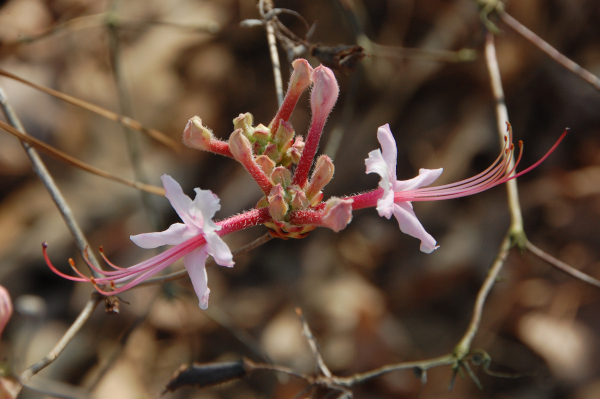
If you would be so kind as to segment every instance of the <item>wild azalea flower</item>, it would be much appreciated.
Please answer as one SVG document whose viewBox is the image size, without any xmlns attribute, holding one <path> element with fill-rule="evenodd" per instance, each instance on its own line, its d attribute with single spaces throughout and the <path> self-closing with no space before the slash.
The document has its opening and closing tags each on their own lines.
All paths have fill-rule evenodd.
<svg viewBox="0 0 600 399">
<path fill-rule="evenodd" d="M 411 202 L 456 198 L 478 193 L 517 177 L 535 167 L 549 155 L 563 138 L 564 134 L 550 151 L 535 165 L 517 174 L 509 166 L 513 148 L 511 141 L 492 166 L 482 173 L 467 180 L 437 187 L 426 188 L 442 174 L 442 169 L 433 170 L 421 169 L 418 177 L 405 181 L 396 181 L 396 144 L 388 125 L 379 128 L 377 135 L 382 149 L 372 151 L 366 161 L 367 173 L 377 173 L 382 177 L 378 189 L 358 195 L 339 198 L 333 197 L 323 203 L 323 189 L 334 176 L 334 164 L 328 156 L 323 155 L 314 160 L 320 138 L 327 118 L 337 100 L 339 89 L 333 71 L 321 65 L 313 70 L 306 60 L 299 59 L 293 62 L 293 71 L 283 104 L 269 125 L 253 125 L 253 117 L 250 113 L 242 114 L 233 120 L 234 130 L 227 142 L 216 139 L 197 116 L 190 119 L 183 132 L 183 140 L 186 145 L 236 159 L 246 169 L 264 193 L 254 209 L 215 223 L 211 219 L 220 206 L 218 198 L 211 191 L 196 189 L 196 197 L 193 201 L 183 193 L 178 183 L 166 175 L 162 178 L 167 197 L 184 223 L 176 223 L 163 232 L 142 234 L 130 237 L 136 244 L 144 248 L 152 248 L 164 245 L 175 245 L 161 254 L 128 268 L 121 268 L 104 259 L 114 269 L 109 271 L 99 270 L 86 258 L 88 265 L 105 277 L 95 278 L 87 277 L 76 269 L 73 260 L 68 260 L 78 276 L 69 276 L 57 270 L 50 261 L 43 243 L 46 262 L 55 273 L 74 281 L 91 281 L 99 292 L 105 295 L 115 295 L 139 284 L 158 273 L 178 259 L 183 259 L 203 309 L 207 308 L 209 292 L 205 268 L 206 257 L 211 254 L 219 265 L 230 267 L 234 264 L 230 250 L 221 238 L 230 233 L 261 224 L 265 225 L 273 236 L 285 239 L 302 238 L 317 227 L 327 227 L 337 232 L 345 228 L 351 220 L 353 210 L 375 207 L 381 216 L 388 218 L 395 215 L 402 231 L 421 240 L 421 251 L 429 253 L 436 249 L 436 241 L 425 230 L 416 217 Z M 313 84 L 310 101 L 312 119 L 306 138 L 296 136 L 289 119 L 301 94 Z"/>
</svg>

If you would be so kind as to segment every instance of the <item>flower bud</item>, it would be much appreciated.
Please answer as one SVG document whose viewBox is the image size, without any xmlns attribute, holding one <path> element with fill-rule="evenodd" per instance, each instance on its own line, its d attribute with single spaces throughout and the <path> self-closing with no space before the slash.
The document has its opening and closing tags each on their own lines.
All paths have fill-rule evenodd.
<svg viewBox="0 0 600 399">
<path fill-rule="evenodd" d="M 336 102 L 339 94 L 339 88 L 334 74 L 331 69 L 328 68 L 321 65 L 313 70 L 311 77 L 314 84 L 311 96 L 311 108 L 313 117 L 313 121 L 321 121 L 322 125 L 324 125 L 326 119 Z"/>
<path fill-rule="evenodd" d="M 267 156 L 271 159 L 276 162 L 280 159 L 281 155 L 277 147 L 274 143 L 270 143 L 264 148 L 263 155 Z"/>
<path fill-rule="evenodd" d="M 314 169 L 313 175 L 306 191 L 306 195 L 309 200 L 313 198 L 317 194 L 330 182 L 333 176 L 334 172 L 334 166 L 330 158 L 326 155 L 321 155 L 318 159 Z"/>
<path fill-rule="evenodd" d="M 283 220 L 289 209 L 287 204 L 284 198 L 285 192 L 280 184 L 277 184 L 271 191 L 270 195 L 268 196 L 269 206 L 269 212 L 272 218 L 279 221 Z"/>
<path fill-rule="evenodd" d="M 293 138 L 295 133 L 291 123 L 286 121 L 282 121 L 275 135 L 274 143 L 275 143 L 280 151 L 283 152 L 287 151 L 293 144 Z"/>
<path fill-rule="evenodd" d="M 297 164 L 299 161 L 301 157 L 305 144 L 302 137 L 301 136 L 297 136 L 292 147 L 289 151 L 289 154 L 293 162 L 293 163 Z"/>
<path fill-rule="evenodd" d="M 254 130 L 252 137 L 258 142 L 264 145 L 268 142 L 271 136 L 271 132 L 269 128 L 268 128 L 262 124 L 259 124 Z"/>
<path fill-rule="evenodd" d="M 275 167 L 271 175 L 271 180 L 272 180 L 274 184 L 279 184 L 284 187 L 288 187 L 290 185 L 291 181 L 291 174 L 290 170 L 282 166 Z"/>
<path fill-rule="evenodd" d="M 290 79 L 289 86 L 282 104 L 273 120 L 269 125 L 273 132 L 277 132 L 280 123 L 289 119 L 301 94 L 311 83 L 311 74 L 313 69 L 305 59 L 296 59 L 292 64 L 294 70 Z"/>
<path fill-rule="evenodd" d="M 261 155 L 257 157 L 256 157 L 255 161 L 266 175 L 269 176 L 272 174 L 273 169 L 275 166 L 275 162 L 265 155 Z"/>
<path fill-rule="evenodd" d="M 293 210 L 300 210 L 308 208 L 310 204 L 309 200 L 308 200 L 304 191 L 296 191 L 291 202 Z"/>
<path fill-rule="evenodd" d="M 252 146 L 250 142 L 243 133 L 241 129 L 237 129 L 230 135 L 229 142 L 229 146 L 232 153 L 234 157 L 244 165 L 249 161 L 251 161 L 253 156 L 252 150 Z"/>
<path fill-rule="evenodd" d="M 253 133 L 254 129 L 252 125 L 253 125 L 253 115 L 249 113 L 242 113 L 233 120 L 234 128 L 235 130 L 240 129 L 244 132 L 247 137 L 251 137 Z"/>
<path fill-rule="evenodd" d="M 210 144 L 213 139 L 214 141 L 214 136 L 210 130 L 202 125 L 202 121 L 198 116 L 194 116 L 187 123 L 183 133 L 183 141 L 187 146 L 207 151 L 211 151 Z"/>
<path fill-rule="evenodd" d="M 350 222 L 352 218 L 352 207 L 353 199 L 343 199 L 332 197 L 326 202 L 326 206 L 320 226 L 331 228 L 334 232 L 338 232 L 345 228 Z"/>
</svg>

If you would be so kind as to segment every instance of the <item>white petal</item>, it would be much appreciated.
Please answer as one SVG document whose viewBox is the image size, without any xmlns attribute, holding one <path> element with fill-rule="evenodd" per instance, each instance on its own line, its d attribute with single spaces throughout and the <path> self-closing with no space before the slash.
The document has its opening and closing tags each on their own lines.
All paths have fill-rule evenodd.
<svg viewBox="0 0 600 399">
<path fill-rule="evenodd" d="M 442 174 L 443 168 L 430 170 L 430 169 L 419 169 L 419 175 L 411 179 L 404 181 L 396 181 L 393 186 L 394 191 L 397 192 L 417 189 L 423 187 L 425 187 L 431 184 Z"/>
<path fill-rule="evenodd" d="M 376 210 L 377 210 L 380 216 L 390 219 L 393 213 L 394 209 L 394 191 L 389 190 L 384 192 L 382 198 L 378 199 L 377 204 Z"/>
<path fill-rule="evenodd" d="M 201 228 L 204 233 L 210 233 L 218 229 L 219 229 L 212 219 L 217 211 L 221 209 L 220 200 L 217 195 L 208 190 L 203 190 L 195 188 L 196 196 L 191 206 L 191 214 L 194 219 L 195 225 Z"/>
<path fill-rule="evenodd" d="M 164 174 L 161 178 L 166 194 L 165 194 L 172 206 L 186 225 L 193 224 L 192 216 L 190 214 L 190 209 L 192 205 L 192 200 L 188 196 L 184 194 L 182 189 L 178 182 L 168 175 Z"/>
<path fill-rule="evenodd" d="M 397 150 L 397 146 L 395 140 L 391 131 L 389 127 L 389 123 L 379 127 L 377 134 L 378 140 L 381 146 L 382 154 L 389 171 L 391 181 L 396 181 Z"/>
<path fill-rule="evenodd" d="M 365 161 L 367 174 L 372 173 L 376 173 L 381 176 L 380 187 L 387 191 L 391 189 L 393 182 L 390 178 L 389 169 L 386 163 L 380 150 L 375 150 L 368 153 L 369 157 Z"/>
<path fill-rule="evenodd" d="M 130 239 L 137 245 L 142 248 L 155 248 L 164 245 L 177 245 L 199 233 L 194 231 L 187 226 L 181 223 L 177 223 L 170 226 L 166 231 L 159 232 L 146 233 L 130 236 Z"/>
<path fill-rule="evenodd" d="M 422 225 L 417 218 L 413 210 L 411 202 L 401 202 L 394 205 L 394 214 L 399 224 L 400 229 L 404 233 L 412 236 L 421 240 L 420 250 L 426 253 L 430 253 L 437 249 L 436 242 L 434 238 L 430 234 L 426 232 Z"/>
<path fill-rule="evenodd" d="M 207 274 L 205 266 L 205 262 L 208 255 L 203 245 L 183 257 L 184 264 L 187 270 L 193 285 L 195 292 L 199 299 L 199 307 L 202 309 L 207 309 L 210 290 L 207 285 Z"/>
<path fill-rule="evenodd" d="M 225 242 L 215 233 L 211 233 L 209 234 L 205 234 L 204 236 L 207 242 L 207 250 L 210 255 L 214 258 L 216 263 L 222 266 L 233 267 L 234 263 L 233 258 L 231 251 Z"/>
</svg>

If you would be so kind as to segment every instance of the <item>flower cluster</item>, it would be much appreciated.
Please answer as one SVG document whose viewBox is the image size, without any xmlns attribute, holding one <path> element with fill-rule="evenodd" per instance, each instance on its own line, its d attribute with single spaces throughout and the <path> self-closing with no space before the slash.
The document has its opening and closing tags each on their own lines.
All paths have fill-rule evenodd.
<svg viewBox="0 0 600 399">
<path fill-rule="evenodd" d="M 69 276 L 57 270 L 50 261 L 43 244 L 46 262 L 55 273 L 75 281 L 91 281 L 99 292 L 105 295 L 115 295 L 141 283 L 182 257 L 203 310 L 207 308 L 210 290 L 207 285 L 205 262 L 210 254 L 218 265 L 230 267 L 234 265 L 231 252 L 221 237 L 235 231 L 262 224 L 266 226 L 273 236 L 283 238 L 302 238 L 317 227 L 327 227 L 337 232 L 345 228 L 351 220 L 353 210 L 375 207 L 381 217 L 395 217 L 402 232 L 421 240 L 421 252 L 430 253 L 438 248 L 436 241 L 423 227 L 414 213 L 411 201 L 428 201 L 456 198 L 476 194 L 524 174 L 542 162 L 559 144 L 566 132 L 540 161 L 520 173 L 514 173 L 518 161 L 511 167 L 514 149 L 510 126 L 505 148 L 490 168 L 471 178 L 444 186 L 429 187 L 442 173 L 443 169 L 421 169 L 417 177 L 404 181 L 396 180 L 397 148 L 389 125 L 380 126 L 376 135 L 382 148 L 370 152 L 366 161 L 366 173 L 377 173 L 381 178 L 378 188 L 362 194 L 340 198 L 333 197 L 323 202 L 323 189 L 334 176 L 334 164 L 325 154 L 314 161 L 317 149 L 325 123 L 338 98 L 338 85 L 332 70 L 323 66 L 313 69 L 306 60 L 298 59 L 292 65 L 294 69 L 283 104 L 269 125 L 253 125 L 253 116 L 248 113 L 239 115 L 233 122 L 234 129 L 227 142 L 218 140 L 197 116 L 190 119 L 183 133 L 184 143 L 191 147 L 230 157 L 240 162 L 256 182 L 264 194 L 254 209 L 216 223 L 211 219 L 220 208 L 219 199 L 211 191 L 197 189 L 194 201 L 184 194 L 179 184 L 169 176 L 164 175 L 162 179 L 167 198 L 184 223 L 175 223 L 164 232 L 139 234 L 130 238 L 141 248 L 153 248 L 164 245 L 175 246 L 161 254 L 128 268 L 121 268 L 104 259 L 114 269 L 110 271 L 99 270 L 86 258 L 87 264 L 105 277 L 90 278 L 78 271 L 70 261 L 78 276 Z M 312 119 L 306 138 L 296 135 L 289 119 L 302 93 L 312 84 L 310 100 Z"/>
</svg>

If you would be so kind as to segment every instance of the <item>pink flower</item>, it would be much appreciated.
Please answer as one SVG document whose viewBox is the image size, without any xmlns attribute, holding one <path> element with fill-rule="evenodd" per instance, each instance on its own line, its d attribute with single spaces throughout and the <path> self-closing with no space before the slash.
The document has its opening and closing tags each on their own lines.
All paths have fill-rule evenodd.
<svg viewBox="0 0 600 399">
<path fill-rule="evenodd" d="M 0 337 L 11 317 L 13 312 L 13 308 L 11 298 L 9 292 L 2 286 L 0 286 Z"/>
<path fill-rule="evenodd" d="M 205 245 L 200 246 L 183 256 L 183 261 L 192 281 L 196 293 L 200 300 L 200 308 L 207 309 L 210 290 L 207 285 L 207 274 L 205 268 L 205 262 L 209 254 L 213 257 L 218 265 L 233 267 L 234 263 L 232 254 L 229 248 L 216 232 L 222 228 L 216 225 L 211 219 L 220 208 L 219 198 L 209 190 L 195 189 L 196 196 L 193 202 L 188 196 L 184 194 L 181 187 L 174 179 L 167 175 L 161 177 L 165 189 L 167 198 L 184 223 L 175 223 L 163 232 L 145 233 L 129 237 L 135 244 L 143 248 L 154 248 L 165 245 L 178 245 L 194 237 L 202 235 L 206 241 Z"/>
<path fill-rule="evenodd" d="M 379 189 L 352 197 L 354 201 L 352 205 L 354 210 L 371 207 L 376 204 L 376 208 L 380 215 L 389 219 L 393 213 L 398 221 L 401 231 L 421 240 L 421 252 L 430 253 L 438 248 L 435 239 L 427 233 L 417 218 L 412 207 L 412 201 L 433 201 L 464 197 L 479 193 L 518 177 L 530 171 L 546 159 L 557 147 L 568 132 L 567 128 L 550 150 L 539 160 L 535 164 L 516 174 L 514 172 L 521 158 L 521 152 L 514 166 L 510 167 L 514 149 L 511 127 L 508 123 L 508 132 L 507 145 L 492 165 L 478 175 L 458 182 L 435 187 L 426 187 L 435 181 L 441 174 L 443 169 L 430 170 L 421 168 L 418 176 L 410 180 L 402 181 L 396 181 L 396 164 L 397 154 L 395 141 L 388 124 L 379 127 L 377 135 L 382 149 L 369 152 L 369 158 L 365 161 L 367 168 L 367 173 L 378 173 L 382 178 L 379 184 Z M 518 145 L 522 150 L 522 141 Z"/>
<path fill-rule="evenodd" d="M 216 224 L 211 219 L 220 208 L 218 197 L 210 191 L 196 188 L 196 197 L 193 201 L 183 193 L 181 186 L 168 175 L 163 175 L 162 179 L 167 198 L 184 223 L 175 223 L 163 232 L 148 233 L 131 236 L 133 242 L 143 248 L 154 248 L 164 245 L 174 245 L 176 246 L 152 258 L 130 267 L 124 268 L 112 264 L 101 252 L 104 259 L 114 270 L 107 271 L 98 269 L 85 257 L 86 263 L 93 269 L 106 277 L 91 278 L 84 275 L 75 268 L 72 258 L 69 262 L 79 277 L 69 276 L 57 270 L 52 264 L 47 254 L 47 244 L 42 244 L 46 263 L 55 273 L 73 281 L 92 282 L 102 295 L 115 295 L 125 291 L 139 284 L 163 270 L 177 260 L 182 257 L 200 303 L 200 308 L 207 309 L 210 290 L 207 285 L 207 274 L 205 268 L 205 261 L 210 254 L 219 265 L 230 267 L 234 265 L 231 251 L 221 238 L 218 233 L 225 234 L 254 225 L 264 223 L 268 218 L 268 212 L 255 210 L 238 215 Z M 110 286 L 111 290 L 101 289 L 102 284 Z"/>
<path fill-rule="evenodd" d="M 369 153 L 369 158 L 365 161 L 367 168 L 365 173 L 378 173 L 382 178 L 379 185 L 383 191 L 383 195 L 377 202 L 377 210 L 380 216 L 389 218 L 394 215 L 402 232 L 410 235 L 421 240 L 421 252 L 430 253 L 438 248 L 435 240 L 424 228 L 415 215 L 411 201 L 395 201 L 395 193 L 404 191 L 417 189 L 432 184 L 441 174 L 444 169 L 420 169 L 419 176 L 409 180 L 403 181 L 396 180 L 396 173 L 397 153 L 395 141 L 388 124 L 378 128 L 377 136 L 381 146 L 381 150 L 375 150 Z"/>
</svg>

